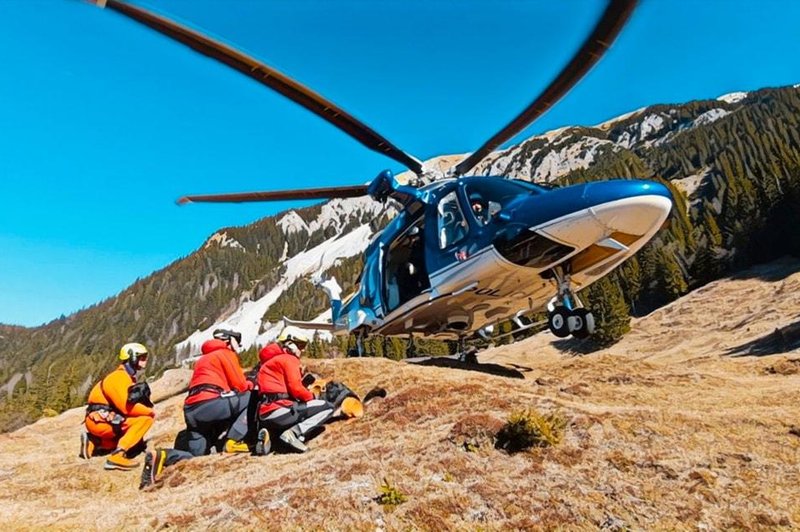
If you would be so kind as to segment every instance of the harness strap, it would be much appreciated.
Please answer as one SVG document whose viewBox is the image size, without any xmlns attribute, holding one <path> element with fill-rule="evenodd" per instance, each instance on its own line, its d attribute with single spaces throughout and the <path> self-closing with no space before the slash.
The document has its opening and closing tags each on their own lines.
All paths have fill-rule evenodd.
<svg viewBox="0 0 800 532">
<path fill-rule="evenodd" d="M 263 404 L 267 404 L 275 402 L 281 400 L 291 399 L 292 398 L 289 394 L 283 393 L 265 393 L 260 395 L 260 402 Z"/>
<path fill-rule="evenodd" d="M 225 391 L 222 387 L 212 384 L 200 384 L 190 388 L 188 393 L 188 397 L 193 396 L 205 391 L 211 391 L 220 394 L 224 393 Z"/>
<path fill-rule="evenodd" d="M 120 437 L 123 433 L 122 426 L 125 420 L 125 416 L 121 415 L 109 406 L 104 404 L 91 403 L 87 405 L 85 417 L 89 417 L 92 413 L 99 412 L 102 421 L 111 425 L 113 431 L 116 437 Z M 93 418 L 93 421 L 98 422 L 101 420 Z"/>
<path fill-rule="evenodd" d="M 113 412 L 113 409 L 109 405 L 93 403 L 88 403 L 86 410 L 86 415 L 91 413 L 100 411 Z"/>
</svg>

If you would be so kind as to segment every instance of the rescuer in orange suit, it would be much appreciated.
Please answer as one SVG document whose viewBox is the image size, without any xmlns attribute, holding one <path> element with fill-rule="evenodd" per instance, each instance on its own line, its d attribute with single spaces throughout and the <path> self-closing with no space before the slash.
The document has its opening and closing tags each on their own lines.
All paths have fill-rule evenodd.
<svg viewBox="0 0 800 532">
<path fill-rule="evenodd" d="M 222 450 L 226 452 L 250 452 L 245 439 L 248 433 L 248 408 L 254 383 L 246 379 L 237 354 L 241 345 L 241 334 L 233 330 L 217 329 L 213 334 L 214 338 L 205 342 L 201 349 L 203 354 L 196 363 L 189 387 L 188 395 L 184 403 L 184 416 L 187 427 L 184 442 L 176 442 L 176 447 L 197 456 L 208 454 L 211 447 L 215 445 L 219 436 L 227 431 L 227 439 Z"/>
<path fill-rule="evenodd" d="M 139 464 L 131 458 L 145 449 L 144 436 L 154 423 L 155 414 L 149 396 L 149 388 L 145 383 L 137 384 L 136 373 L 147 366 L 148 352 L 144 345 L 137 343 L 128 343 L 121 348 L 119 355 L 122 364 L 94 386 L 89 394 L 85 420 L 86 432 L 81 435 L 81 448 L 79 456 L 85 459 L 90 458 L 101 450 L 111 452 L 106 461 L 105 469 L 130 470 Z"/>
</svg>

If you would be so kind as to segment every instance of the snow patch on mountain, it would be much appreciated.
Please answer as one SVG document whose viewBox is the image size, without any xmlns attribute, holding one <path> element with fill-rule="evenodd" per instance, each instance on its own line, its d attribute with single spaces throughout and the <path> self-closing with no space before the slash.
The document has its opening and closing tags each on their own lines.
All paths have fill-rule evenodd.
<svg viewBox="0 0 800 532">
<path fill-rule="evenodd" d="M 700 115 L 693 121 L 693 125 L 696 126 L 706 125 L 711 123 L 731 113 L 724 109 L 719 108 L 715 108 L 705 112 Z"/>
<path fill-rule="evenodd" d="M 532 177 L 533 181 L 551 181 L 569 173 L 574 170 L 587 168 L 594 162 L 596 152 L 601 146 L 608 145 L 613 146 L 612 142 L 592 137 L 584 137 L 579 141 L 571 144 L 559 150 L 553 150 L 546 154 L 542 161 L 534 171 Z"/>
<path fill-rule="evenodd" d="M 310 235 L 318 230 L 332 227 L 339 231 L 354 217 L 360 218 L 366 214 L 370 219 L 380 214 L 384 206 L 367 196 L 357 198 L 333 199 L 321 205 L 321 211 L 317 217 L 309 222 L 304 221 L 296 211 L 289 211 L 276 222 L 285 236 L 301 232 L 305 232 Z"/>
<path fill-rule="evenodd" d="M 296 211 L 290 210 L 275 223 L 281 230 L 284 235 L 290 235 L 302 231 L 309 232 L 307 224 L 299 215 Z"/>
<path fill-rule="evenodd" d="M 664 118 L 657 114 L 650 114 L 643 119 L 640 125 L 640 139 L 644 139 L 652 134 L 657 132 L 664 128 L 665 122 Z"/>
<path fill-rule="evenodd" d="M 475 171 L 475 175 L 499 175 L 503 173 L 505 168 L 512 162 L 514 156 L 517 152 L 517 147 L 513 148 L 510 148 L 499 153 L 497 157 L 492 160 L 488 165 L 485 164 L 477 166 Z"/>
<path fill-rule="evenodd" d="M 616 145 L 629 149 L 643 141 L 648 146 L 659 139 L 653 139 L 654 135 L 666 127 L 665 117 L 654 113 L 646 116 L 640 122 L 632 124 L 626 127 L 626 130 L 622 132 L 615 142 Z"/>
<path fill-rule="evenodd" d="M 720 96 L 715 100 L 725 102 L 731 104 L 736 103 L 746 98 L 749 93 L 745 92 L 737 91 Z"/>
<path fill-rule="evenodd" d="M 207 248 L 213 245 L 217 245 L 220 247 L 227 247 L 235 249 L 239 249 L 246 251 L 244 247 L 238 241 L 231 237 L 225 232 L 217 232 L 208 239 L 204 247 Z"/>
<path fill-rule="evenodd" d="M 330 227 L 334 227 L 337 231 L 341 230 L 348 221 L 354 216 L 360 217 L 364 214 L 369 214 L 370 218 L 378 216 L 385 206 L 368 196 L 358 198 L 334 199 L 322 205 L 321 213 L 312 221 L 308 225 L 309 233 Z"/>
<path fill-rule="evenodd" d="M 253 345 L 262 345 L 272 339 L 260 334 L 262 319 L 266 312 L 293 283 L 301 277 L 318 275 L 332 267 L 338 259 L 354 256 L 364 252 L 371 237 L 372 231 L 367 223 L 344 235 L 327 241 L 311 249 L 299 253 L 284 263 L 285 271 L 279 283 L 265 295 L 254 301 L 246 301 L 230 315 L 219 320 L 204 330 L 198 330 L 183 341 L 177 344 L 175 350 L 179 353 L 187 349 L 192 353 L 198 352 L 203 342 L 211 338 L 212 331 L 218 328 L 231 328 L 242 333 L 242 347 L 246 349 Z"/>
<path fill-rule="evenodd" d="M 638 109 L 618 116 L 596 125 L 594 127 L 599 129 L 606 130 L 610 129 L 617 123 L 625 120 L 635 115 L 642 113 L 647 107 L 643 107 Z"/>
</svg>

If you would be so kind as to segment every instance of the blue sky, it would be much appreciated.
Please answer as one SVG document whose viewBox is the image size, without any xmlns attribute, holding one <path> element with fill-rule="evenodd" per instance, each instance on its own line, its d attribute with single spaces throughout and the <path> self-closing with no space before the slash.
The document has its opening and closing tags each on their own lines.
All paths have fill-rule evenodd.
<svg viewBox="0 0 800 532">
<path fill-rule="evenodd" d="M 173 200 L 184 194 L 364 183 L 385 167 L 401 171 L 396 163 L 371 152 L 332 127 L 248 79 L 109 11 L 100 10 L 80 0 L 1 0 L 0 5 L 0 163 L 0 323 L 37 325 L 113 296 L 134 281 L 197 249 L 217 228 L 244 224 L 288 208 L 292 203 L 176 207 Z M 538 94 L 576 49 L 605 5 L 599 1 L 445 0 L 315 0 L 141 0 L 136 3 L 199 28 L 246 51 L 328 97 L 410 153 L 420 158 L 473 150 L 506 123 Z M 644 0 L 611 51 L 567 97 L 525 132 L 526 136 L 569 124 L 593 124 L 646 105 L 715 97 L 727 92 L 800 83 L 800 1 Z"/>
</svg>

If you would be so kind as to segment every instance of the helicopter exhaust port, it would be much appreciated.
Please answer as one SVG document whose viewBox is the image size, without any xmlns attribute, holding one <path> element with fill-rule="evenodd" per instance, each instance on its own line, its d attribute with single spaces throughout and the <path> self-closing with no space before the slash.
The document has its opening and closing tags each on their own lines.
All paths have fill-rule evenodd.
<svg viewBox="0 0 800 532">
<path fill-rule="evenodd" d="M 452 330 L 458 332 L 462 332 L 468 330 L 470 326 L 471 321 L 471 317 L 467 314 L 452 314 L 447 317 L 447 329 Z"/>
<path fill-rule="evenodd" d="M 549 271 L 557 283 L 557 294 L 547 304 L 548 317 L 547 321 L 550 331 L 559 338 L 564 338 L 570 335 L 578 339 L 585 339 L 595 331 L 595 317 L 583 304 L 579 297 L 572 290 L 568 264 L 565 268 L 556 267 Z"/>
</svg>

